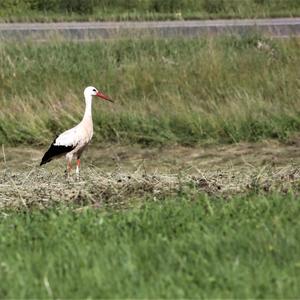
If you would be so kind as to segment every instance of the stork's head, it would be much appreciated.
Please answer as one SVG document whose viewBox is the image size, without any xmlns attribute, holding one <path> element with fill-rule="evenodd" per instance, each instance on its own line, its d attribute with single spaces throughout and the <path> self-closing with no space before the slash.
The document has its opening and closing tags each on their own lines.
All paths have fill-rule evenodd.
<svg viewBox="0 0 300 300">
<path fill-rule="evenodd" d="M 106 96 L 106 95 L 99 91 L 94 87 L 92 86 L 90 86 L 85 88 L 84 93 L 85 98 L 90 98 L 88 97 L 96 96 L 103 99 L 108 101 L 113 102 L 110 98 L 111 97 Z"/>
</svg>

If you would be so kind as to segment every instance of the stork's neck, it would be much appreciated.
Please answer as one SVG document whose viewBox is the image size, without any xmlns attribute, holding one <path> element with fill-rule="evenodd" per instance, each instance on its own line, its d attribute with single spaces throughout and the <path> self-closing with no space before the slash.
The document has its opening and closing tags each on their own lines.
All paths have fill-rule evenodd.
<svg viewBox="0 0 300 300">
<path fill-rule="evenodd" d="M 83 119 L 85 120 L 86 119 L 92 119 L 92 96 L 90 95 L 86 96 L 85 94 L 85 102 L 86 104 L 85 111 Z"/>
</svg>

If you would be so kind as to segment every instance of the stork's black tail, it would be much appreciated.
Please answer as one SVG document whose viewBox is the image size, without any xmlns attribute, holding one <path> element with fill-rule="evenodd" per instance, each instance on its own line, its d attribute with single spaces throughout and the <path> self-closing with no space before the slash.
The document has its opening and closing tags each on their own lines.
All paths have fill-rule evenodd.
<svg viewBox="0 0 300 300">
<path fill-rule="evenodd" d="M 61 156 L 65 154 L 66 154 L 74 149 L 74 146 L 68 146 L 58 145 L 54 145 L 55 141 L 56 140 L 54 140 L 50 147 L 44 155 L 41 161 L 40 166 L 49 162 L 53 159 Z"/>
</svg>

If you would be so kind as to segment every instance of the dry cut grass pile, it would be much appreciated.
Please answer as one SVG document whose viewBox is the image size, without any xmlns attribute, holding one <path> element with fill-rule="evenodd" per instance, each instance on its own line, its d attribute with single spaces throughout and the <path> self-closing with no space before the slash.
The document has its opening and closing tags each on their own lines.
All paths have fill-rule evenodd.
<svg viewBox="0 0 300 300">
<path fill-rule="evenodd" d="M 17 209 L 44 208 L 60 205 L 72 205 L 80 207 L 89 206 L 101 208 L 126 208 L 147 201 L 158 201 L 168 196 L 179 194 L 186 194 L 193 198 L 200 193 L 205 193 L 227 199 L 234 195 L 252 192 L 274 192 L 287 193 L 291 191 L 298 193 L 300 189 L 300 169 L 292 166 L 284 167 L 277 167 L 265 166 L 258 168 L 246 166 L 224 170 L 210 171 L 185 172 L 174 174 L 148 173 L 138 170 L 134 172 L 124 172 L 117 170 L 110 172 L 104 172 L 97 168 L 88 168 L 82 175 L 82 179 L 78 181 L 74 178 L 66 179 L 63 174 L 35 168 L 28 172 L 12 172 L 8 170 L 2 171 L 0 175 L 0 209 Z"/>
</svg>

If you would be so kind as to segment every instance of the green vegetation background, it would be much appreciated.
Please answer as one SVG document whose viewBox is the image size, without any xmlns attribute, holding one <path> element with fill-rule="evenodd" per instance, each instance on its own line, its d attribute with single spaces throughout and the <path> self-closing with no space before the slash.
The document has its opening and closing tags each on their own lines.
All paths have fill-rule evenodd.
<svg viewBox="0 0 300 300">
<path fill-rule="evenodd" d="M 157 145 L 172 144 L 195 145 L 199 143 L 231 143 L 241 141 L 255 141 L 266 138 L 275 138 L 284 141 L 300 129 L 300 70 L 300 47 L 298 39 L 276 40 L 264 38 L 254 33 L 240 36 L 229 36 L 214 38 L 207 37 L 196 39 L 126 39 L 91 42 L 70 42 L 55 40 L 43 43 L 0 43 L 0 101 L 1 105 L 0 118 L 0 143 L 11 144 L 46 144 L 57 134 L 80 121 L 84 110 L 83 88 L 92 84 L 113 98 L 115 103 L 100 102 L 97 98 L 93 104 L 93 115 L 95 127 L 95 141 L 114 143 L 138 143 L 144 145 Z"/>
<path fill-rule="evenodd" d="M 236 18 L 259 17 L 300 16 L 300 3 L 296 0 L 245 0 L 241 1 L 235 0 L 134 0 L 50 0 L 20 0 L 16 1 L 12 0 L 1 0 L 0 5 L 0 18 L 5 21 L 47 21 L 51 20 L 55 21 L 70 20 L 131 20 L 174 19 L 195 19 L 218 18 Z"/>
</svg>

